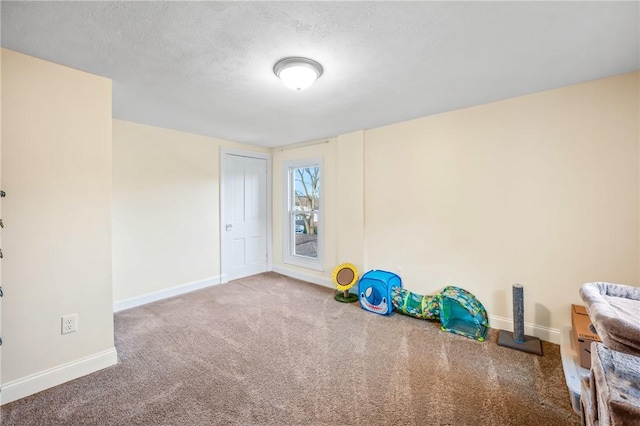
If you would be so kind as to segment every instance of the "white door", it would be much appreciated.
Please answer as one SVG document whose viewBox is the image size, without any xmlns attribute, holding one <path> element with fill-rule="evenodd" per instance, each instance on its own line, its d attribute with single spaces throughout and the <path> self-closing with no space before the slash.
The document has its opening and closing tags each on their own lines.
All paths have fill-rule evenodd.
<svg viewBox="0 0 640 426">
<path fill-rule="evenodd" d="M 221 179 L 221 254 L 222 274 L 227 280 L 231 280 L 267 271 L 268 243 L 267 233 L 268 213 L 268 200 L 267 196 L 268 182 L 268 173 L 267 158 L 259 158 L 223 152 L 222 156 Z"/>
</svg>

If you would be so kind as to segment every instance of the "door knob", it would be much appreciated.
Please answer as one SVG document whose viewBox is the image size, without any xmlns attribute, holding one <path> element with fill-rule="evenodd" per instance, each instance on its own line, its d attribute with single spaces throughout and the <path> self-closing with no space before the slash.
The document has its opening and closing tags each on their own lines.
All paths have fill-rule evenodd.
<svg viewBox="0 0 640 426">
<path fill-rule="evenodd" d="M 226 231 L 230 231 L 232 228 L 232 224 L 226 224 L 226 228 L 225 226 Z"/>
</svg>

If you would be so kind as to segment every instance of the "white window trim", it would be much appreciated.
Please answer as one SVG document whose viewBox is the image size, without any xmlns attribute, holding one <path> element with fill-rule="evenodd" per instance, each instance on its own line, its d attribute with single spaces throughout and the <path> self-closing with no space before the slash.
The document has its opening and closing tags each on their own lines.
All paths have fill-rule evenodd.
<svg viewBox="0 0 640 426">
<path fill-rule="evenodd" d="M 283 192 L 285 195 L 283 198 L 283 259 L 284 263 L 302 267 L 318 271 L 324 271 L 323 262 L 324 234 L 324 207 L 325 201 L 323 196 L 324 190 L 324 174 L 323 159 L 321 158 L 311 158 L 289 161 L 285 161 L 283 167 Z M 292 193 L 291 186 L 291 177 L 290 170 L 293 168 L 314 167 L 317 166 L 320 168 L 320 185 L 319 192 L 320 206 L 318 210 L 318 226 L 317 259 L 293 254 L 293 244 L 295 236 L 290 210 Z"/>
</svg>

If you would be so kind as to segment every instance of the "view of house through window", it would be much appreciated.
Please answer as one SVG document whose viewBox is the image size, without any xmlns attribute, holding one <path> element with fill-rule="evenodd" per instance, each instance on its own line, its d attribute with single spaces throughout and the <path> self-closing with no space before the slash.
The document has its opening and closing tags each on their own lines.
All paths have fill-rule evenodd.
<svg viewBox="0 0 640 426">
<path fill-rule="evenodd" d="M 322 209 L 323 185 L 323 177 L 322 158 L 308 158 L 284 162 L 283 177 L 284 191 L 287 195 L 284 199 L 283 261 L 286 263 L 323 272 L 323 213 Z"/>
<path fill-rule="evenodd" d="M 290 168 L 291 188 L 293 192 L 291 197 L 292 205 L 290 210 L 294 243 L 291 251 L 293 255 L 318 259 L 318 235 L 319 219 L 320 197 L 320 169 L 319 164 L 307 167 L 294 167 Z"/>
</svg>

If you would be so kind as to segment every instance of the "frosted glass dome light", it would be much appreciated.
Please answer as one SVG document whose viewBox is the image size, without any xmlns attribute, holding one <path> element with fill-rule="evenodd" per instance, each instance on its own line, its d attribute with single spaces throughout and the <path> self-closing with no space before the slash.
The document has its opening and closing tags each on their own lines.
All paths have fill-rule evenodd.
<svg viewBox="0 0 640 426">
<path fill-rule="evenodd" d="M 323 72 L 322 66 L 317 62 L 307 58 L 297 57 L 292 57 L 280 60 L 275 65 L 273 70 L 276 76 L 280 78 L 286 86 L 294 90 L 302 90 L 307 88 L 313 84 L 317 78 L 321 76 Z"/>
</svg>

